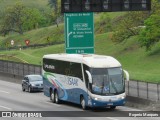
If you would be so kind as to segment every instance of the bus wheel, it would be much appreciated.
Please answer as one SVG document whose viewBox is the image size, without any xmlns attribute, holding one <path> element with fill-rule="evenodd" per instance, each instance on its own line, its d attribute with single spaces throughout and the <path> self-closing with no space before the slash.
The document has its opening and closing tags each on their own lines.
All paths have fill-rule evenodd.
<svg viewBox="0 0 160 120">
<path fill-rule="evenodd" d="M 115 110 L 116 108 L 116 106 L 111 106 L 110 108 L 111 110 Z"/>
<path fill-rule="evenodd" d="M 59 98 L 58 97 L 58 93 L 59 92 L 55 91 L 55 97 L 54 95 L 55 99 L 55 103 L 59 104 L 60 102 Z"/>
<path fill-rule="evenodd" d="M 86 105 L 85 101 L 83 97 L 81 97 L 81 105 L 83 110 L 86 110 Z"/>
<path fill-rule="evenodd" d="M 55 96 L 53 91 L 51 90 L 50 95 L 50 99 L 54 104 L 55 102 Z"/>
</svg>

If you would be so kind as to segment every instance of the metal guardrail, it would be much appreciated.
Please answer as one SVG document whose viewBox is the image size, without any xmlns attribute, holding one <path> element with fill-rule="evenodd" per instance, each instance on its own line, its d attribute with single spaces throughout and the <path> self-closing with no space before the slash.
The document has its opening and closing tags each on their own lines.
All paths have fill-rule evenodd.
<svg viewBox="0 0 160 120">
<path fill-rule="evenodd" d="M 0 72 L 11 74 L 15 75 L 22 76 L 29 74 L 41 74 L 41 66 L 37 65 L 35 65 L 24 63 L 20 63 L 8 61 L 0 60 Z"/>
<path fill-rule="evenodd" d="M 140 98 L 146 99 L 154 101 L 159 101 L 160 99 L 160 84 L 148 83 L 149 82 L 132 81 L 126 81 L 125 86 L 126 91 L 127 95 Z M 42 74 L 42 67 L 38 65 L 35 65 L 23 63 L 12 62 L 8 61 L 0 60 L 0 72 L 2 73 L 6 73 L 19 76 L 23 76 L 29 74 Z"/>
<path fill-rule="evenodd" d="M 155 101 L 159 101 L 160 99 L 160 84 L 151 83 L 147 82 L 135 81 L 128 81 L 127 83 L 127 80 L 125 85 L 126 85 L 125 89 L 126 87 L 126 91 L 127 95 L 136 97 L 150 100 Z"/>
</svg>

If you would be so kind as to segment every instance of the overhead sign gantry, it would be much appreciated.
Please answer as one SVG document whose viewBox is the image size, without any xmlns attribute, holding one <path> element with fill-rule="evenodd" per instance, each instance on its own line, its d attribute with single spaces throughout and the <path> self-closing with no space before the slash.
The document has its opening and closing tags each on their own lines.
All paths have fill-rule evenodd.
<svg viewBox="0 0 160 120">
<path fill-rule="evenodd" d="M 108 12 L 125 11 L 146 11 L 151 10 L 151 0 L 62 0 L 61 5 L 61 11 L 62 13 L 77 12 Z"/>
</svg>

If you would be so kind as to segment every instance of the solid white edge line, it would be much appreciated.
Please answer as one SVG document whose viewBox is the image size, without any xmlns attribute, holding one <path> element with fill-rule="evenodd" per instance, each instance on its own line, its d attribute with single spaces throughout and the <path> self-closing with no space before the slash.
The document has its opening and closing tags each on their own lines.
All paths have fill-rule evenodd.
<svg viewBox="0 0 160 120">
<path fill-rule="evenodd" d="M 8 110 L 12 110 L 13 109 L 8 107 L 2 106 L 0 104 L 0 108 L 3 108 Z"/>
<path fill-rule="evenodd" d="M 105 117 L 111 120 L 120 120 L 115 118 L 110 117 Z"/>
<path fill-rule="evenodd" d="M 6 91 L 0 90 L 1 93 L 11 94 L 10 93 Z"/>
</svg>

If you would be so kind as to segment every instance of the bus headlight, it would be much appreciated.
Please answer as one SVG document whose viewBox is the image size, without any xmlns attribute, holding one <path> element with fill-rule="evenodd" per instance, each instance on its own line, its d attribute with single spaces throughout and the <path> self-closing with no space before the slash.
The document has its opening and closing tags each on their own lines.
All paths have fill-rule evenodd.
<svg viewBox="0 0 160 120">
<path fill-rule="evenodd" d="M 125 99 L 125 96 L 121 96 L 121 99 Z"/>
<path fill-rule="evenodd" d="M 94 100 L 98 100 L 99 99 L 95 97 Z"/>
<path fill-rule="evenodd" d="M 97 100 L 101 100 L 101 99 L 96 97 L 92 97 L 92 99 Z"/>
<path fill-rule="evenodd" d="M 125 99 L 126 97 L 126 95 L 122 96 L 119 96 L 118 99 Z"/>
</svg>

